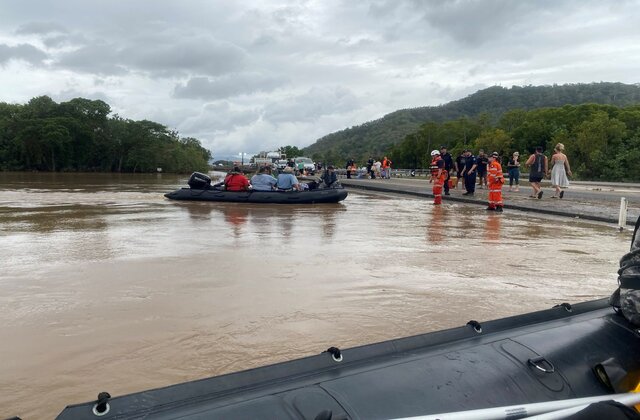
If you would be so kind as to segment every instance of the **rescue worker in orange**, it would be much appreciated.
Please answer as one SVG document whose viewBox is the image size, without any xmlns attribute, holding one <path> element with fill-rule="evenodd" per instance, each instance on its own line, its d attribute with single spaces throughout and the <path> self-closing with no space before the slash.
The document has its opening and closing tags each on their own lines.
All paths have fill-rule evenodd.
<svg viewBox="0 0 640 420">
<path fill-rule="evenodd" d="M 502 212 L 503 210 L 502 187 L 504 183 L 504 177 L 501 165 L 499 162 L 499 155 L 497 152 L 493 152 L 489 157 L 488 170 L 488 185 L 489 189 L 488 204 L 487 210 Z"/>
<path fill-rule="evenodd" d="M 443 159 L 442 159 L 438 150 L 433 150 L 431 153 L 432 161 L 430 166 L 431 178 L 433 185 L 434 205 L 438 205 L 442 203 L 442 195 L 444 183 L 447 177 L 447 172 L 445 169 L 445 163 Z"/>
</svg>

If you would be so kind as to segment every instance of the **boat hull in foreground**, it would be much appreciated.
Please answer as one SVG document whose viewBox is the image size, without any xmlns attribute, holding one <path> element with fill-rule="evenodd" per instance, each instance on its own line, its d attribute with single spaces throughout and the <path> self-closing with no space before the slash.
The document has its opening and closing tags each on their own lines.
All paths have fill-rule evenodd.
<svg viewBox="0 0 640 420">
<path fill-rule="evenodd" d="M 247 203 L 282 204 L 304 204 L 327 203 L 336 203 L 342 201 L 347 197 L 348 193 L 344 188 L 331 188 L 302 191 L 228 191 L 213 189 L 204 189 L 182 188 L 173 192 L 165 194 L 165 197 L 176 200 L 207 201 Z"/>
<path fill-rule="evenodd" d="M 604 299 L 570 306 L 565 304 L 543 311 L 478 324 L 474 320 L 462 327 L 343 350 L 339 355 L 336 349 L 313 356 L 264 367 L 113 398 L 108 401 L 110 411 L 99 418 L 192 419 L 218 418 L 231 419 L 264 418 L 293 419 L 312 419 L 321 413 L 330 411 L 334 418 L 372 419 L 405 417 L 602 395 L 615 392 L 593 373 L 596 365 L 615 359 L 615 365 L 629 372 L 640 370 L 640 334 L 624 317 L 615 313 Z M 95 402 L 66 407 L 57 419 L 96 419 L 93 411 Z"/>
</svg>

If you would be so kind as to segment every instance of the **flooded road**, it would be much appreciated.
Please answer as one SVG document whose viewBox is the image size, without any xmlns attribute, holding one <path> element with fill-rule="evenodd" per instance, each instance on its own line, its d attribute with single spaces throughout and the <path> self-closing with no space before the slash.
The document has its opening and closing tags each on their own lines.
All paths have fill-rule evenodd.
<svg viewBox="0 0 640 420">
<path fill-rule="evenodd" d="M 303 207 L 173 202 L 161 195 L 186 183 L 187 176 L 165 175 L 57 174 L 0 174 L 0 417 L 19 415 L 25 419 L 55 417 L 66 405 L 95 399 L 100 390 L 117 395 L 320 353 L 331 346 L 347 347 L 462 325 L 471 319 L 482 321 L 546 308 L 565 301 L 572 303 L 608 296 L 615 289 L 618 260 L 629 247 L 630 233 L 618 234 L 611 226 L 518 213 L 487 214 L 483 207 L 454 204 L 434 208 L 428 201 L 413 198 L 387 197 L 351 192 L 344 203 Z"/>
</svg>

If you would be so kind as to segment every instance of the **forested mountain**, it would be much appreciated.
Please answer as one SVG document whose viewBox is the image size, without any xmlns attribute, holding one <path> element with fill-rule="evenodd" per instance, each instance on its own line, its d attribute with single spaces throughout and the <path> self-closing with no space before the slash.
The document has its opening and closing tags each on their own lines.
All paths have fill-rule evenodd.
<svg viewBox="0 0 640 420">
<path fill-rule="evenodd" d="M 603 83 L 516 87 L 506 88 L 496 86 L 481 90 L 465 98 L 437 106 L 398 110 L 379 119 L 324 136 L 313 144 L 304 149 L 304 153 L 318 160 L 339 162 L 351 156 L 360 161 L 365 160 L 370 156 L 380 157 L 409 135 L 418 131 L 421 125 L 430 122 L 440 123 L 465 117 L 474 118 L 483 115 L 488 123 L 496 123 L 506 111 L 517 109 L 528 110 L 549 107 L 560 107 L 567 104 L 576 104 L 591 103 L 624 106 L 640 103 L 640 85 L 630 85 L 619 83 Z"/>
<path fill-rule="evenodd" d="M 195 138 L 182 138 L 175 132 L 160 124 L 148 120 L 135 121 L 115 116 L 110 117 L 111 110 L 109 105 L 102 101 L 77 98 L 58 104 L 46 95 L 31 99 L 26 105 L 0 103 L 0 170 L 82 171 L 147 172 L 155 172 L 157 168 L 170 172 L 190 172 L 194 170 L 207 170 L 211 153 Z"/>
<path fill-rule="evenodd" d="M 549 108 L 540 108 L 528 111 L 517 109 L 505 113 L 494 123 L 484 114 L 475 118 L 464 117 L 441 123 L 429 122 L 424 124 L 415 132 L 407 136 L 387 152 L 397 168 L 427 168 L 431 160 L 430 151 L 446 144 L 454 157 L 464 149 L 471 149 L 475 155 L 480 148 L 490 152 L 497 151 L 500 155 L 505 170 L 508 157 L 515 151 L 519 151 L 524 161 L 537 146 L 542 147 L 549 158 L 557 143 L 563 143 L 570 162 L 574 179 L 640 182 L 640 104 L 621 107 L 611 105 L 583 104 Z"/>
</svg>

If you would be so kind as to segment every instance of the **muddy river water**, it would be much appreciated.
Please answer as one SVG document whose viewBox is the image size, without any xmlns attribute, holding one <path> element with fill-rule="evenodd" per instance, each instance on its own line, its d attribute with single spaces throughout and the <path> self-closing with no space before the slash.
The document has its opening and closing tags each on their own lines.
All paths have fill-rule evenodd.
<svg viewBox="0 0 640 420">
<path fill-rule="evenodd" d="M 68 404 L 93 400 L 101 390 L 117 395 L 320 353 L 331 346 L 348 347 L 462 325 L 472 318 L 480 321 L 543 309 L 564 301 L 572 303 L 608 296 L 615 288 L 618 259 L 628 250 L 631 234 L 618 234 L 611 226 L 523 213 L 487 214 L 483 207 L 459 204 L 436 207 L 421 199 L 351 193 L 344 203 L 301 207 L 172 202 L 161 195 L 186 183 L 186 175 L 42 174 L 0 173 L 0 418 L 18 415 L 25 419 L 53 418 Z"/>
</svg>

